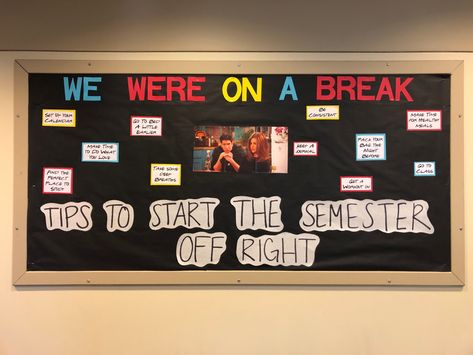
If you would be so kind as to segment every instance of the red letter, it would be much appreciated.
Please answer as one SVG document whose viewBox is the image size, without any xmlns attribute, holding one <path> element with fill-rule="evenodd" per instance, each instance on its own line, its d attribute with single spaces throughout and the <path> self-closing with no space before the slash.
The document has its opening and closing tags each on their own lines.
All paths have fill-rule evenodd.
<svg viewBox="0 0 473 355">
<path fill-rule="evenodd" d="M 145 95 L 146 77 L 141 77 L 141 83 L 138 82 L 137 78 L 134 83 L 132 77 L 128 77 L 128 84 L 129 98 L 132 102 L 136 99 L 136 95 L 138 94 L 139 100 L 143 102 Z"/>
<path fill-rule="evenodd" d="M 376 97 L 376 101 L 380 101 L 382 98 L 382 96 L 387 95 L 390 101 L 393 101 L 394 99 L 392 88 L 390 84 L 389 80 L 387 77 L 383 77 Z"/>
<path fill-rule="evenodd" d="M 366 90 L 370 90 L 372 86 L 368 85 L 364 85 L 364 82 L 371 82 L 375 81 L 375 77 L 373 76 L 367 77 L 363 76 L 359 76 L 357 79 L 357 95 L 358 100 L 362 101 L 366 101 L 373 100 L 375 99 L 374 95 L 364 95 L 363 91 Z"/>
<path fill-rule="evenodd" d="M 335 79 L 333 77 L 329 76 L 317 76 L 316 83 L 316 100 L 330 100 L 334 99 L 336 94 L 334 88 L 335 83 Z M 322 92 L 323 90 L 327 90 L 328 94 L 324 95 Z"/>
<path fill-rule="evenodd" d="M 194 91 L 201 91 L 202 87 L 198 85 L 194 85 L 194 83 L 202 83 L 206 81 L 206 77 L 188 77 L 187 96 L 188 100 L 190 101 L 194 101 L 201 102 L 205 101 L 205 96 L 194 96 Z"/>
<path fill-rule="evenodd" d="M 351 101 L 355 100 L 355 93 L 354 88 L 356 84 L 356 82 L 353 76 L 337 76 L 337 100 L 342 100 L 342 95 L 343 91 L 349 92 L 349 96 Z M 348 84 L 344 86 L 343 82 L 348 82 Z"/>
<path fill-rule="evenodd" d="M 178 93 L 180 102 L 181 101 L 186 101 L 186 99 L 184 91 L 186 84 L 185 80 L 181 77 L 168 77 L 167 80 L 167 101 L 172 101 L 172 93 L 174 92 Z M 179 84 L 177 86 L 173 87 L 171 83 L 176 82 Z"/>
<path fill-rule="evenodd" d="M 396 92 L 395 97 L 397 102 L 398 100 L 399 102 L 401 93 L 402 93 L 407 100 L 407 101 L 412 102 L 413 100 L 409 93 L 408 93 L 406 89 L 407 85 L 414 79 L 411 77 L 407 78 L 404 82 L 401 83 L 401 78 L 397 77 L 396 78 Z"/>
<path fill-rule="evenodd" d="M 157 85 L 154 83 L 159 82 L 163 82 L 165 79 L 165 77 L 148 77 L 148 100 L 157 101 L 165 101 L 165 96 L 163 95 L 154 95 L 153 91 L 156 90 L 160 90 L 162 89 L 162 85 Z"/>
</svg>

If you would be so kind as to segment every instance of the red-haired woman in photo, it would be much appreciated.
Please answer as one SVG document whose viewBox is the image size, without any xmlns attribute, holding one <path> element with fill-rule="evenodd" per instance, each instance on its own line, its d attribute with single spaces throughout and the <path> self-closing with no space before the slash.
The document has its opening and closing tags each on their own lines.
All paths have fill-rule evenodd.
<svg viewBox="0 0 473 355">
<path fill-rule="evenodd" d="M 242 165 L 239 172 L 246 173 L 271 173 L 271 166 L 270 151 L 269 144 L 265 135 L 261 132 L 254 132 L 248 140 L 247 147 L 246 146 L 247 154 L 246 161 Z"/>
</svg>

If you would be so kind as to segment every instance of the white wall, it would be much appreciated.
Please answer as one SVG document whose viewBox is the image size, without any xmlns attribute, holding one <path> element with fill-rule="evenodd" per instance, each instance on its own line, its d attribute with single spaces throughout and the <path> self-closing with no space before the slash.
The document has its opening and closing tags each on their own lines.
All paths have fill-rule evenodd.
<svg viewBox="0 0 473 355">
<path fill-rule="evenodd" d="M 473 184 L 469 178 L 473 173 L 473 139 L 465 139 L 466 252 L 467 278 L 464 288 L 434 287 L 89 287 L 29 287 L 16 288 L 12 286 L 13 134 L 13 59 L 18 58 L 51 59 L 108 59 L 213 58 L 212 54 L 133 54 L 2 52 L 0 57 L 0 160 L 3 165 L 0 171 L 0 342 L 0 355 L 181 354 L 242 354 L 405 355 L 473 355 L 473 307 L 472 274 L 473 226 L 472 222 Z M 465 60 L 465 134 L 473 134 L 473 54 L 283 54 L 279 58 L 300 58 L 328 60 L 405 60 L 446 59 Z M 245 58 L 243 54 L 230 54 L 222 59 Z M 263 59 L 274 55 L 269 54 L 251 55 Z"/>
</svg>

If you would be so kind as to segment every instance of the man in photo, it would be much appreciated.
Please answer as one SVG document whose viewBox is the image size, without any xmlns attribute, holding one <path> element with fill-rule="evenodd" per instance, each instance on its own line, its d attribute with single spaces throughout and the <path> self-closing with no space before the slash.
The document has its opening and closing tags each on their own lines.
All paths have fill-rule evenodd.
<svg viewBox="0 0 473 355">
<path fill-rule="evenodd" d="M 220 172 L 226 172 L 235 173 L 239 172 L 241 164 L 245 158 L 243 149 L 239 146 L 233 143 L 232 135 L 227 134 L 222 134 L 220 138 L 220 145 L 214 149 L 212 153 L 212 157 L 211 166 L 213 171 Z"/>
</svg>

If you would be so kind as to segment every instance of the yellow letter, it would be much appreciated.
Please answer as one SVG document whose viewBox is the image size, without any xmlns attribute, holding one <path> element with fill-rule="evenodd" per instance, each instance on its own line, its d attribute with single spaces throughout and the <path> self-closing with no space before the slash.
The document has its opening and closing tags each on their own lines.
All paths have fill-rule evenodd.
<svg viewBox="0 0 473 355">
<path fill-rule="evenodd" d="M 222 93 L 227 102 L 233 102 L 237 101 L 240 97 L 242 92 L 242 87 L 240 82 L 237 78 L 233 77 L 228 77 L 224 82 L 222 88 Z M 234 96 L 230 97 L 228 93 L 228 87 L 230 83 L 234 83 L 236 87 L 236 92 Z"/>
<path fill-rule="evenodd" d="M 258 77 L 257 80 L 257 90 L 255 91 L 251 83 L 247 77 L 243 77 L 243 88 L 242 101 L 246 102 L 247 100 L 247 92 L 249 91 L 255 102 L 261 102 L 262 98 L 262 78 Z"/>
</svg>

